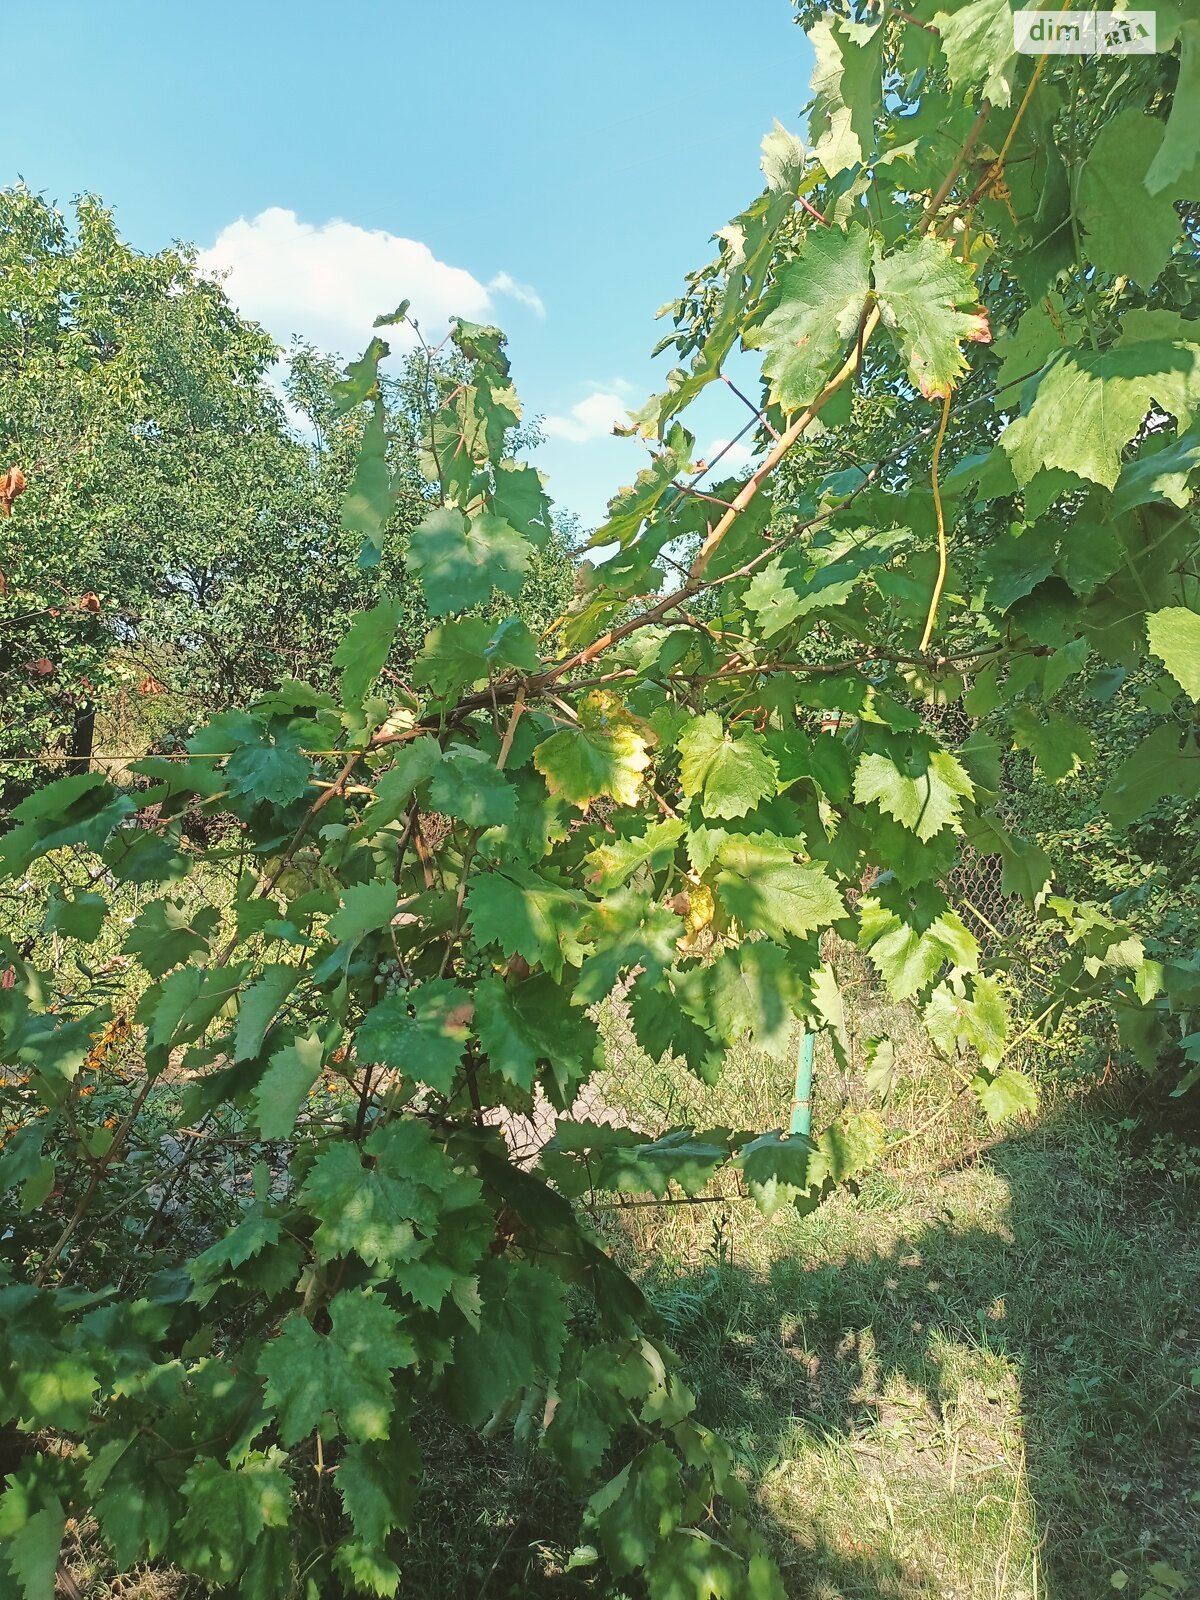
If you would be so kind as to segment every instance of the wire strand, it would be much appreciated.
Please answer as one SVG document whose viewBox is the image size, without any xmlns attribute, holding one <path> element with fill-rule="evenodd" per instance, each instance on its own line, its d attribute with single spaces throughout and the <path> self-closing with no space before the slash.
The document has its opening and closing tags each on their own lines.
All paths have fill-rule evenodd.
<svg viewBox="0 0 1200 1600">
<path fill-rule="evenodd" d="M 922 654 L 927 651 L 933 632 L 947 574 L 948 556 L 943 507 L 940 493 L 939 470 L 940 456 L 945 436 L 950 408 L 951 392 L 948 388 L 943 400 L 942 413 L 932 457 L 931 482 L 935 511 L 939 558 L 939 565 L 926 623 L 919 650 Z"/>
</svg>

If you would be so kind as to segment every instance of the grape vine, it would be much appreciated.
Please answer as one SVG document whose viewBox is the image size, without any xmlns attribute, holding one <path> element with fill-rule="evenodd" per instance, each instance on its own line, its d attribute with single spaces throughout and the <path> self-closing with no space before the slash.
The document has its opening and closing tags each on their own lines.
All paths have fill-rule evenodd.
<svg viewBox="0 0 1200 1600">
<path fill-rule="evenodd" d="M 720 256 L 689 279 L 662 343 L 680 362 L 631 423 L 649 461 L 613 499 L 570 608 L 541 637 L 504 612 L 553 530 L 540 473 L 506 453 L 521 416 L 500 331 L 459 321 L 451 340 L 468 378 L 432 394 L 423 449 L 429 507 L 404 552 L 435 624 L 403 685 L 383 675 L 404 608 L 388 598 L 357 618 L 338 652 L 339 697 L 294 681 L 196 732 L 183 759 L 147 756 L 131 784 L 75 772 L 22 801 L 0 843 L 0 870 L 36 906 L 29 938 L 0 937 L 0 1050 L 12 1114 L 0 1166 L 15 1218 L 0 1281 L 0 1396 L 20 1456 L 0 1503 L 8 1583 L 26 1600 L 50 1596 L 66 1519 L 92 1515 L 117 1566 L 161 1560 L 244 1600 L 398 1592 L 421 1465 L 418 1425 L 432 1415 L 516 1435 L 547 1453 L 583 1504 L 578 1560 L 657 1600 L 783 1596 L 731 1449 L 699 1423 L 650 1304 L 597 1240 L 575 1201 L 596 1193 L 696 1195 L 731 1166 L 763 1212 L 811 1207 L 885 1157 L 883 1122 L 871 1111 L 847 1114 L 815 1136 L 678 1129 L 658 1137 L 566 1118 L 533 1166 L 512 1157 L 501 1123 L 540 1096 L 567 1113 L 599 1065 L 595 1008 L 623 983 L 637 1041 L 712 1081 L 731 1045 L 786 1053 L 797 1021 L 844 1049 L 844 1009 L 821 939 L 829 929 L 857 943 L 895 999 L 912 1000 L 955 1075 L 996 1123 L 1035 1106 L 1001 962 L 991 968 L 941 886 L 962 843 L 1003 857 L 1006 883 L 1059 938 L 1065 955 L 1045 1016 L 1103 996 L 1140 1061 L 1182 1054 L 1181 1086 L 1200 1076 L 1200 957 L 1189 948 L 1156 954 L 1112 908 L 1056 893 L 1054 861 L 1009 830 L 1000 802 L 1000 755 L 1017 747 L 1053 779 L 1088 761 L 1087 732 L 1053 705 L 1068 679 L 1130 677 L 1155 720 L 1100 797 L 1114 828 L 1127 828 L 1167 797 L 1200 797 L 1200 630 L 1191 485 L 1200 455 L 1200 323 L 1195 322 L 1200 21 L 1190 4 L 1158 9 L 1158 56 L 1037 59 L 1016 54 L 1006 0 L 920 1 L 810 20 L 817 61 L 807 146 L 778 127 L 763 143 L 764 189 L 720 235 Z M 682 418 L 738 344 L 763 356 L 755 467 L 714 483 Z M 340 385 L 342 409 L 372 408 L 343 518 L 377 556 L 395 501 L 379 372 L 400 307 Z M 227 1230 L 202 1239 L 165 1227 L 196 1143 L 233 1125 L 263 1148 Z M 144 1168 L 143 1127 L 165 1085 L 181 1183 Z M 132 1090 L 120 1119 L 96 1115 L 89 1085 L 117 1050 L 131 1052 Z M 101 1249 L 102 1228 L 127 1205 L 155 1269 L 139 1275 Z M 962 696 L 980 736 L 951 749 L 921 712 Z M 119 958 L 93 965 L 88 950 L 116 928 Z M 205 847 L 181 823 L 221 822 Z M 197 875 L 229 892 L 188 897 Z"/>
</svg>

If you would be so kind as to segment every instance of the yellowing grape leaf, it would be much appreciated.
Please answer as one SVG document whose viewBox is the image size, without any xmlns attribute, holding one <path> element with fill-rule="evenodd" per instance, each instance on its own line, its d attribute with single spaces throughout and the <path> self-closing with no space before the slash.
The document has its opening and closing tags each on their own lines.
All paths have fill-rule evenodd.
<svg viewBox="0 0 1200 1600">
<path fill-rule="evenodd" d="M 979 294 L 972 268 L 951 255 L 949 244 L 920 236 L 890 256 L 875 259 L 874 274 L 877 298 L 884 326 L 888 327 L 907 366 L 909 377 L 926 398 L 945 397 L 969 367 L 961 345 L 965 342 L 990 342 L 991 336 L 987 314 L 979 304 Z"/>
<path fill-rule="evenodd" d="M 534 754 L 534 767 L 542 774 L 552 795 L 560 795 L 586 813 L 592 802 L 604 795 L 623 805 L 637 804 L 642 774 L 650 763 L 648 730 L 639 729 L 624 714 L 615 696 L 599 694 L 586 697 L 579 710 L 579 723 L 562 728 L 541 743 Z"/>
</svg>

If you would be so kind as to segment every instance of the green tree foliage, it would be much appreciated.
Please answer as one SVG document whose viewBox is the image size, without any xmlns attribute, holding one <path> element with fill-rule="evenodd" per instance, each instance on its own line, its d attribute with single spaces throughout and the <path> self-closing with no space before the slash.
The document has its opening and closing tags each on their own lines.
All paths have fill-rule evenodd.
<svg viewBox="0 0 1200 1600">
<path fill-rule="evenodd" d="M 992 971 L 941 887 L 964 840 L 1002 854 L 1009 878 L 1065 952 L 1046 1015 L 1105 997 L 1139 1059 L 1197 1052 L 1194 926 L 1154 957 L 1117 907 L 1075 897 L 999 808 L 999 735 L 950 745 L 928 727 L 928 706 L 962 692 L 1054 781 L 1093 760 L 1089 731 L 1052 702 L 1072 674 L 1160 673 L 1145 743 L 1126 742 L 1103 802 L 1115 827 L 1131 826 L 1166 794 L 1197 794 L 1191 429 L 1200 394 L 1200 340 L 1187 308 L 1190 213 L 1180 213 L 1157 290 L 1111 271 L 1122 226 L 1080 181 L 1112 118 L 1136 116 L 1147 197 L 1190 187 L 1192 21 L 1160 11 L 1161 57 L 1104 65 L 1016 56 L 995 0 L 945 10 L 916 7 L 820 18 L 809 150 L 778 129 L 766 142 L 766 189 L 722 234 L 719 261 L 690 279 L 666 341 L 683 363 L 637 417 L 652 463 L 614 499 L 573 603 L 539 640 L 515 610 L 553 527 L 538 476 L 510 451 L 520 416 L 499 331 L 458 324 L 460 379 L 427 409 L 419 461 L 429 489 L 411 563 L 434 623 L 408 674 L 384 673 L 402 606 L 383 597 L 346 632 L 337 694 L 291 682 L 197 731 L 183 761 L 144 760 L 134 791 L 78 773 L 25 800 L 0 845 L 0 872 L 46 886 L 26 895 L 24 939 L 7 939 L 0 1016 L 15 1115 L 0 1178 L 20 1199 L 0 1301 L 0 1393 L 30 1449 L 0 1502 L 10 1585 L 35 1600 L 65 1516 L 90 1509 L 118 1562 L 166 1558 L 219 1591 L 247 1597 L 397 1592 L 424 1428 L 447 1418 L 543 1449 L 584 1502 L 576 1566 L 591 1561 L 651 1600 L 782 1596 L 727 1447 L 698 1424 L 648 1304 L 595 1240 L 573 1198 L 607 1188 L 661 1195 L 733 1165 L 764 1212 L 815 1205 L 886 1153 L 881 1120 L 865 1110 L 806 1137 L 678 1128 L 659 1138 L 567 1119 L 531 1167 L 513 1160 L 501 1124 L 540 1094 L 568 1109 L 598 1064 L 593 1005 L 625 981 L 637 1037 L 654 1055 L 674 1048 L 710 1077 L 739 1040 L 781 1054 L 798 1018 L 838 1040 L 843 1008 L 820 942 L 828 927 L 855 941 L 996 1122 L 1035 1105 L 1034 1086 L 1016 1067 L 1004 961 Z M 231 1225 L 202 1240 L 164 1238 L 135 1159 L 162 1086 L 183 1092 L 175 1123 L 202 1139 L 237 1125 L 272 1155 L 239 1189 Z M 756 468 L 699 496 L 683 412 L 738 340 L 765 353 L 765 421 Z M 334 398 L 367 416 L 346 501 L 371 560 L 397 493 L 375 342 Z M 220 911 L 188 895 L 194 855 L 175 830 L 185 807 L 224 819 L 239 841 Z M 90 1080 L 121 1040 L 134 1076 L 119 1119 L 97 1115 Z M 959 457 L 957 421 L 968 404 L 988 418 L 979 449 Z M 147 1238 L 110 1247 L 113 1209 L 146 1218 Z M 881 447 L 846 460 L 836 430 L 857 422 Z M 88 959 L 112 928 L 127 965 Z"/>
<path fill-rule="evenodd" d="M 22 469 L 28 485 L 0 532 L 0 686 L 8 710 L 0 750 L 7 760 L 56 750 L 85 754 L 91 716 L 120 693 L 133 702 L 167 691 L 161 721 L 187 725 L 215 707 L 240 703 L 292 676 L 325 688 L 336 680 L 334 654 L 351 617 L 388 591 L 405 597 L 396 660 L 412 659 L 427 622 L 419 596 L 405 581 L 406 536 L 428 508 L 417 460 L 420 419 L 458 379 L 444 359 L 419 351 L 396 378 L 380 380 L 380 418 L 366 404 L 339 405 L 337 363 L 306 346 L 288 352 L 281 394 L 271 380 L 278 349 L 264 331 L 235 314 L 219 285 L 198 277 L 193 253 L 181 247 L 146 256 L 120 240 L 110 214 L 91 198 L 78 202 L 74 228 L 42 199 L 21 188 L 0 192 L 0 267 L 7 315 L 0 326 L 0 456 Z M 373 563 L 359 563 L 363 529 L 353 511 L 354 474 L 365 427 L 382 426 L 387 442 L 387 509 Z M 535 626 L 551 620 L 571 593 L 565 540 L 556 533 L 538 559 L 526 603 Z M 284 397 L 300 427 L 289 426 Z"/>
</svg>

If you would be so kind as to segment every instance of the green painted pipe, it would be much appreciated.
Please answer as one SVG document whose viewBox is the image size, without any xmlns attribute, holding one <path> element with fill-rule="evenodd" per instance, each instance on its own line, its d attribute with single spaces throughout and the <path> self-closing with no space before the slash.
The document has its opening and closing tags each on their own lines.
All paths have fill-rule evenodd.
<svg viewBox="0 0 1200 1600">
<path fill-rule="evenodd" d="M 814 1034 L 801 1026 L 794 1091 L 789 1129 L 791 1134 L 809 1136 L 811 1132 L 811 1101 L 815 1038 Z"/>
</svg>

